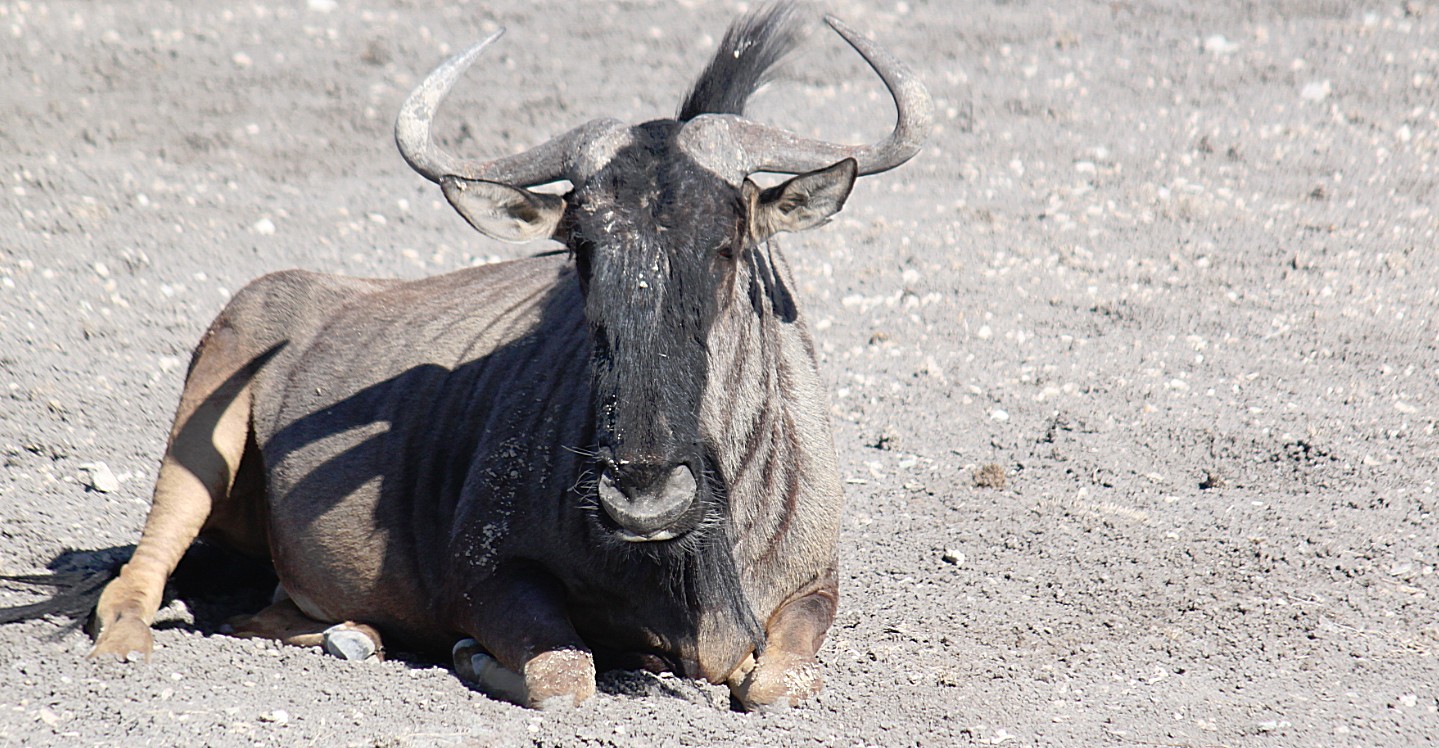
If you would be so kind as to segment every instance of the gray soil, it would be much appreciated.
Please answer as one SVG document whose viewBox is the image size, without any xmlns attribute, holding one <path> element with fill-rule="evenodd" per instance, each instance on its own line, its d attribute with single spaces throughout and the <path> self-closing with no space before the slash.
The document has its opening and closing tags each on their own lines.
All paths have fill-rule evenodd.
<svg viewBox="0 0 1439 748">
<path fill-rule="evenodd" d="M 841 610 L 821 655 L 828 689 L 808 707 L 765 716 L 730 712 L 723 688 L 627 672 L 602 676 L 600 696 L 576 710 L 538 713 L 490 700 L 423 658 L 351 665 L 316 652 L 222 637 L 214 626 L 239 603 L 174 603 L 164 610 L 150 664 L 85 661 L 89 639 L 57 618 L 0 627 L 0 743 L 11 745 L 1109 745 L 1427 745 L 1439 741 L 1439 495 L 1439 236 L 1439 7 L 1431 2 L 981 2 L 835 2 L 828 9 L 879 38 L 920 71 L 938 103 L 933 141 L 910 165 L 863 181 L 832 225 L 786 241 L 829 384 L 846 487 Z M 231 4 L 33 0 L 0 5 L 0 574 L 87 563 L 136 542 L 191 345 L 232 293 L 256 275 L 293 266 L 355 275 L 416 277 L 535 251 L 480 238 L 394 152 L 391 119 L 411 85 L 444 55 L 504 25 L 510 32 L 462 83 L 437 126 L 452 149 L 478 157 L 518 150 L 597 115 L 638 121 L 671 114 L 742 2 L 307 2 Z M 820 29 L 751 113 L 802 132 L 855 143 L 883 135 L 892 115 L 880 85 L 832 33 Z M 0 606 L 34 601 L 35 591 L 6 586 Z"/>
</svg>

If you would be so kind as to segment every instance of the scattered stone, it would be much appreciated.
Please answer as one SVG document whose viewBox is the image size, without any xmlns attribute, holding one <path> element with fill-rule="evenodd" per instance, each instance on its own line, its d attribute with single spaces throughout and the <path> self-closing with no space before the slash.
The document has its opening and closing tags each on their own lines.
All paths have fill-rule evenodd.
<svg viewBox="0 0 1439 748">
<path fill-rule="evenodd" d="M 1329 80 L 1311 82 L 1305 85 L 1301 91 L 1301 98 L 1307 101 L 1316 102 L 1322 101 L 1329 97 L 1332 91 L 1332 86 Z"/>
<path fill-rule="evenodd" d="M 186 625 L 194 625 L 194 616 L 184 601 L 177 598 L 171 601 L 156 612 L 154 620 L 155 623 L 180 623 Z"/>
<path fill-rule="evenodd" d="M 77 467 L 80 472 L 79 478 L 84 485 L 93 490 L 103 493 L 112 493 L 118 491 L 120 487 L 119 481 L 107 465 L 103 462 L 83 463 Z"/>
<path fill-rule="evenodd" d="M 1005 410 L 996 408 L 991 411 L 990 414 L 991 419 L 997 422 L 1002 423 L 1009 421 L 1009 414 Z"/>
<path fill-rule="evenodd" d="M 1237 50 L 1239 45 L 1229 40 L 1224 36 L 1220 34 L 1215 34 L 1206 38 L 1203 42 L 1203 48 L 1205 52 L 1216 55 L 1227 55 Z"/>
<path fill-rule="evenodd" d="M 323 633 L 323 648 L 331 655 L 349 661 L 363 661 L 377 655 L 377 649 L 372 638 L 363 632 L 349 627 L 344 623 L 326 629 Z"/>
<path fill-rule="evenodd" d="M 375 38 L 368 41 L 360 59 L 367 64 L 381 66 L 389 63 L 392 59 L 392 54 L 382 39 Z M 401 200 L 401 210 L 408 212 L 408 201 Z"/>
<path fill-rule="evenodd" d="M 271 712 L 263 713 L 259 717 L 259 721 L 281 725 L 289 723 L 290 716 L 286 710 L 282 709 L 276 709 Z"/>
<path fill-rule="evenodd" d="M 976 486 L 981 488 L 998 489 L 1006 488 L 1007 482 L 1007 476 L 1003 467 L 995 463 L 987 463 L 976 468 L 973 475 L 973 479 Z"/>
<path fill-rule="evenodd" d="M 946 563 L 957 566 L 962 566 L 965 562 L 966 558 L 964 553 L 956 549 L 946 549 L 941 556 L 942 560 Z"/>
<path fill-rule="evenodd" d="M 1202 490 L 1220 489 L 1227 487 L 1227 482 L 1221 475 L 1214 471 L 1206 471 L 1204 478 L 1199 482 L 1198 487 Z"/>
<path fill-rule="evenodd" d="M 273 235 L 276 230 L 276 226 L 270 218 L 266 217 L 258 220 L 252 226 L 252 230 L 263 236 Z"/>
</svg>

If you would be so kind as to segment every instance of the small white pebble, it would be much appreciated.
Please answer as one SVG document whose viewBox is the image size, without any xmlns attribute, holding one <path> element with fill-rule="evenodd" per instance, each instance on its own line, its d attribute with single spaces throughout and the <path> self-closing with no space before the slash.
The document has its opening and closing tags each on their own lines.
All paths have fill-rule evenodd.
<svg viewBox="0 0 1439 748">
<path fill-rule="evenodd" d="M 1318 102 L 1328 98 L 1332 91 L 1332 86 L 1329 80 L 1311 82 L 1305 85 L 1301 92 L 1301 96 L 1305 101 Z"/>
<path fill-rule="evenodd" d="M 92 489 L 102 493 L 112 493 L 118 491 L 120 487 L 119 481 L 109 467 L 103 462 L 91 462 L 76 466 L 81 472 L 80 481 Z"/>
<path fill-rule="evenodd" d="M 991 419 L 997 422 L 1003 423 L 1009 421 L 1009 414 L 1004 410 L 996 408 L 990 412 Z"/>
<path fill-rule="evenodd" d="M 1215 34 L 1206 38 L 1203 43 L 1203 50 L 1211 54 L 1220 55 L 1225 55 L 1234 51 L 1238 48 L 1238 44 L 1230 41 L 1224 36 L 1220 34 Z"/>
<path fill-rule="evenodd" d="M 276 226 L 270 218 L 266 217 L 255 222 L 252 226 L 252 230 L 261 235 L 267 236 L 275 234 Z"/>
</svg>

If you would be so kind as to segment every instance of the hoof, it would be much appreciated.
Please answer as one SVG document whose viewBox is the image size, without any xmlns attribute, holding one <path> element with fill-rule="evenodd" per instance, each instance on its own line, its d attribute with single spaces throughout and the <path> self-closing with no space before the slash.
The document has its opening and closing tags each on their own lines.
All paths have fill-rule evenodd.
<svg viewBox="0 0 1439 748">
<path fill-rule="evenodd" d="M 518 674 L 505 668 L 479 646 L 475 639 L 465 638 L 456 643 L 452 649 L 454 668 L 459 678 L 482 692 L 494 698 L 522 705 L 527 704 L 524 679 Z"/>
<path fill-rule="evenodd" d="M 362 661 L 377 656 L 378 649 L 372 638 L 364 632 L 353 628 L 346 624 L 339 624 L 326 629 L 323 633 L 322 645 L 325 651 L 332 655 L 348 661 Z"/>
<path fill-rule="evenodd" d="M 595 669 L 592 655 L 587 651 L 572 649 L 563 649 L 543 652 L 530 659 L 524 670 L 524 678 L 527 694 L 526 706 L 547 709 L 577 705 L 593 696 L 596 692 Z"/>
<path fill-rule="evenodd" d="M 91 659 L 97 659 L 110 657 L 123 661 L 149 660 L 153 647 L 153 637 L 149 626 L 138 618 L 120 618 L 103 627 L 94 647 L 87 657 Z"/>
<path fill-rule="evenodd" d="M 532 708 L 547 709 L 573 707 L 594 695 L 596 689 L 593 659 L 589 652 L 578 650 L 559 650 L 543 652 L 529 660 L 522 675 L 506 668 L 481 648 L 474 639 L 466 638 L 456 643 L 452 649 L 455 671 L 460 678 L 491 697 Z"/>
<path fill-rule="evenodd" d="M 731 683 L 731 693 L 735 700 L 745 711 L 758 712 L 768 712 L 785 710 L 812 698 L 822 690 L 823 682 L 817 662 L 810 658 L 793 658 L 786 661 L 763 662 Z"/>
</svg>

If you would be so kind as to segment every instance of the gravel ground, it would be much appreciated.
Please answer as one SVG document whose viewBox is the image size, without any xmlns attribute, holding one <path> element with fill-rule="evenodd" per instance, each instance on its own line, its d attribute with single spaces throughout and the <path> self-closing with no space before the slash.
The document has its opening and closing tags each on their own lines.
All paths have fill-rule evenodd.
<svg viewBox="0 0 1439 748">
<path fill-rule="evenodd" d="M 150 665 L 86 662 L 87 637 L 55 620 L 0 626 L 0 745 L 1171 745 L 1176 746 L 1429 745 L 1439 740 L 1439 528 L 1435 520 L 1439 403 L 1439 4 L 1324 0 L 1257 2 L 853 2 L 837 0 L 826 8 L 880 38 L 922 73 L 939 107 L 932 145 L 900 171 L 864 180 L 834 224 L 786 241 L 820 345 L 847 482 L 841 612 L 821 656 L 829 688 L 810 706 L 771 716 L 730 713 L 723 689 L 637 674 L 604 675 L 599 696 L 578 710 L 538 713 L 487 700 L 438 665 L 411 658 L 364 664 L 212 634 L 224 603 L 175 603 L 165 610 Z M 395 153 L 389 129 L 402 97 L 441 56 L 503 25 L 511 32 L 465 81 L 440 119 L 450 147 L 475 156 L 515 151 L 594 116 L 640 120 L 671 114 L 741 3 L 645 0 L 605 3 L 396 0 L 226 4 L 31 0 L 0 5 L 0 573 L 23 573 L 135 543 L 191 345 L 231 293 L 256 275 L 292 266 L 360 275 L 416 277 L 531 251 L 480 238 Z M 891 115 L 881 87 L 831 33 L 818 32 L 752 114 L 815 135 L 856 142 L 883 135 Z M 30 602 L 34 592 L 6 586 L 0 606 Z"/>
</svg>

